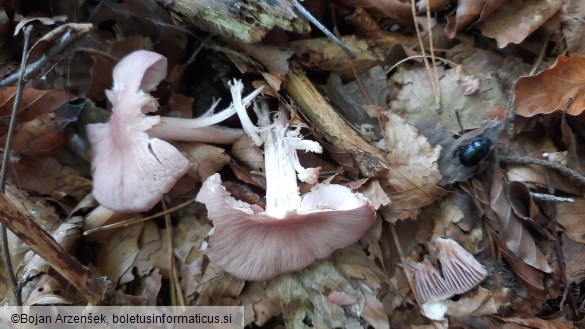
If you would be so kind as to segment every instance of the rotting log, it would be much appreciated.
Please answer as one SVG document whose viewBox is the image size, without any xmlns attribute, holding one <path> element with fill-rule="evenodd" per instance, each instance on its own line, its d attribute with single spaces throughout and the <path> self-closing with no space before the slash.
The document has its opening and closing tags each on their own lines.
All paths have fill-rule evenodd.
<svg viewBox="0 0 585 329">
<path fill-rule="evenodd" d="M 319 92 L 303 72 L 299 69 L 292 69 L 287 76 L 288 84 L 286 90 L 300 108 L 304 116 L 314 125 L 318 132 L 324 135 L 326 139 L 336 147 L 345 150 L 350 153 L 356 167 L 359 168 L 360 174 L 366 177 L 371 177 L 376 176 L 390 167 L 381 151 L 368 143 L 355 131 L 349 126 Z"/>
<path fill-rule="evenodd" d="M 245 43 L 255 43 L 261 41 L 268 32 L 277 26 L 286 31 L 301 33 L 310 31 L 310 26 L 304 19 L 300 18 L 289 0 L 261 0 L 247 1 L 225 0 L 175 0 L 169 8 L 175 19 L 187 21 L 204 30 L 220 36 L 232 38 Z"/>
</svg>

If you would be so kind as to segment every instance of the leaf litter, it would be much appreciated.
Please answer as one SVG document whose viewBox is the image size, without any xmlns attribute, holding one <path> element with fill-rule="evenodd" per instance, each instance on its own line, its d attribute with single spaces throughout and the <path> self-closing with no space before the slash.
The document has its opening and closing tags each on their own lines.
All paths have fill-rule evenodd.
<svg viewBox="0 0 585 329">
<path fill-rule="evenodd" d="M 15 277 L 21 281 L 24 305 L 107 303 L 155 305 L 244 305 L 249 327 L 334 328 L 568 328 L 582 323 L 585 313 L 583 196 L 584 181 L 583 122 L 583 9 L 579 1 L 416 1 L 341 1 L 307 0 L 299 4 L 336 33 L 357 58 L 350 61 L 336 43 L 316 32 L 288 0 L 271 7 L 262 1 L 225 14 L 221 6 L 211 6 L 220 17 L 184 0 L 167 7 L 153 1 L 87 2 L 82 5 L 34 7 L 25 1 L 1 4 L 0 41 L 13 51 L 1 51 L 0 136 L 6 141 L 10 113 L 17 94 L 15 67 L 19 65 L 24 26 L 34 26 L 31 51 L 6 170 L 8 190 L 0 199 L 2 218 L 10 218 L 9 246 Z M 284 134 L 294 133 L 299 143 L 315 143 L 324 149 L 322 154 L 297 153 L 300 167 L 317 169 L 313 180 L 298 184 L 303 196 L 322 184 L 338 184 L 364 196 L 377 212 L 375 224 L 356 242 L 296 271 L 286 271 L 267 281 L 244 281 L 209 259 L 214 229 L 205 206 L 194 201 L 206 179 L 220 173 L 225 191 L 251 215 L 264 212 L 267 202 L 266 150 L 244 135 L 224 145 L 207 135 L 208 142 L 169 141 L 190 163 L 184 175 L 149 208 L 129 213 L 110 211 L 93 198 L 92 148 L 86 132 L 87 125 L 108 122 L 113 113 L 105 91 L 113 88 L 112 72 L 121 59 L 138 49 L 160 54 L 168 63 L 168 71 L 160 71 L 161 84 L 138 89 L 153 95 L 148 107 L 138 106 L 136 114 L 158 109 L 161 116 L 199 120 L 217 100 L 219 110 L 240 106 L 233 80 L 243 81 L 243 96 L 265 83 L 262 100 L 273 113 L 281 106 L 290 118 Z M 5 264 L 0 262 L 1 304 L 14 304 Z M 109 298 L 84 288 L 84 279 L 111 287 L 124 295 Z M 236 253 L 266 267 L 260 240 L 251 251 Z M 243 122 L 224 113 L 226 130 L 246 128 Z M 255 125 L 261 114 L 251 105 L 241 104 Z M 328 211 L 335 194 L 321 204 Z M 447 253 L 443 240 L 456 260 L 444 258 Z M 125 225 L 108 231 L 113 222 Z M 418 37 L 413 24 L 421 26 Z"/>
</svg>

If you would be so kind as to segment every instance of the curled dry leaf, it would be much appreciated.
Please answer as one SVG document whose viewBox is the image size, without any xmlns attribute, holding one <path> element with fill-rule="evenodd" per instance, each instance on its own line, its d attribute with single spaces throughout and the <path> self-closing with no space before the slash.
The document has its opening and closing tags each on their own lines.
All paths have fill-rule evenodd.
<svg viewBox="0 0 585 329">
<path fill-rule="evenodd" d="M 514 215 L 511 205 L 507 204 L 505 192 L 502 186 L 502 175 L 497 165 L 495 177 L 499 178 L 474 179 L 473 190 L 473 195 L 479 207 L 484 211 L 487 225 L 496 243 L 503 253 L 504 258 L 526 288 L 532 297 L 543 298 L 545 293 L 543 282 L 544 277 L 543 271 L 536 267 L 527 264 L 529 262 L 535 264 L 550 272 L 551 270 L 544 256 L 536 247 L 534 240 L 530 234 L 522 225 L 521 220 Z M 487 181 L 491 181 L 492 188 L 489 187 Z M 484 178 L 488 175 L 484 172 Z M 518 254 L 527 258 L 521 258 Z M 492 195 L 495 200 L 491 200 Z"/>
<path fill-rule="evenodd" d="M 435 199 L 444 194 L 443 190 L 436 185 L 441 178 L 437 162 L 439 157 L 441 146 L 432 147 L 424 136 L 420 134 L 417 129 L 407 123 L 399 116 L 392 113 L 387 113 L 388 121 L 385 127 L 385 144 L 388 151 L 387 161 L 392 165 L 389 172 L 389 180 L 379 181 L 392 203 L 391 208 L 383 209 L 383 214 L 386 220 L 391 221 L 407 218 L 415 218 L 422 207 L 431 204 Z"/>
<path fill-rule="evenodd" d="M 445 28 L 445 34 L 450 38 L 454 38 L 457 31 L 458 31 L 474 23 L 483 21 L 489 16 L 505 2 L 504 0 L 464 0 L 458 2 L 457 9 L 455 17 L 448 17 L 448 23 Z"/>
<path fill-rule="evenodd" d="M 483 35 L 496 39 L 499 48 L 503 48 L 510 43 L 519 44 L 534 31 L 541 26 L 550 18 L 559 11 L 563 4 L 563 0 L 538 0 L 529 2 L 518 0 L 509 0 L 504 3 L 489 19 L 481 23 L 479 27 Z"/>
<path fill-rule="evenodd" d="M 505 247 L 511 253 L 522 260 L 527 264 L 546 273 L 550 273 L 552 270 L 548 263 L 546 258 L 542 252 L 537 247 L 533 237 L 528 229 L 524 227 L 522 221 L 514 212 L 509 199 L 510 197 L 506 192 L 506 187 L 507 183 L 503 180 L 503 172 L 497 171 L 492 182 L 490 194 L 491 198 L 490 202 L 490 206 L 493 210 L 497 218 L 489 218 L 489 224 L 494 230 L 494 235 L 495 239 L 505 243 Z M 500 245 L 501 249 L 504 246 Z"/>
<path fill-rule="evenodd" d="M 538 74 L 533 76 L 519 78 L 515 86 L 515 102 L 518 114 L 525 117 L 531 117 L 540 114 L 545 114 L 566 108 L 567 102 L 569 98 L 573 98 L 573 103 L 567 114 L 578 115 L 585 109 L 585 98 L 582 90 L 585 85 L 585 57 L 580 55 L 574 55 L 570 57 L 559 56 L 554 65 Z"/>
</svg>

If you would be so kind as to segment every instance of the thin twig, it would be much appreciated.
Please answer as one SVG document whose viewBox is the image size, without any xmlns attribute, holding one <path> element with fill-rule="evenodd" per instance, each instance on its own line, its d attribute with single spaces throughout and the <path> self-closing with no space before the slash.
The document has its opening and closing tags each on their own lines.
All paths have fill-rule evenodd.
<svg viewBox="0 0 585 329">
<path fill-rule="evenodd" d="M 550 35 L 547 35 L 546 39 L 544 41 L 541 49 L 537 58 L 534 63 L 532 68 L 529 74 L 530 76 L 535 74 L 536 71 L 542 62 L 543 59 L 546 52 L 546 51 L 550 37 Z"/>
<path fill-rule="evenodd" d="M 322 24 L 306 9 L 300 4 L 298 0 L 293 0 L 292 2 L 294 7 L 298 10 L 301 15 L 312 23 L 322 32 L 341 48 L 345 53 L 349 59 L 355 59 L 357 56 L 338 38 Z"/>
<path fill-rule="evenodd" d="M 426 6 L 427 27 L 428 29 L 429 43 L 430 53 L 433 71 L 435 81 L 436 85 L 437 91 L 435 95 L 436 109 L 437 113 L 441 108 L 441 93 L 440 84 L 437 66 L 434 51 L 433 36 L 432 31 L 431 20 L 431 16 L 429 6 Z"/>
<path fill-rule="evenodd" d="M 186 306 L 184 295 L 182 291 L 179 278 L 176 267 L 176 260 L 174 252 L 174 239 L 173 241 L 174 233 L 171 218 L 169 212 L 164 216 L 168 243 L 167 247 L 169 255 L 169 282 L 171 297 L 172 305 L 177 306 Z M 168 210 L 165 202 L 163 200 L 162 204 L 164 212 Z"/>
<path fill-rule="evenodd" d="M 195 199 L 192 199 L 173 207 L 148 217 L 138 217 L 115 223 L 99 227 L 94 228 L 83 232 L 83 235 L 86 236 L 96 233 L 105 231 L 121 227 L 125 227 L 159 217 L 173 212 L 194 202 L 195 202 Z"/>
<path fill-rule="evenodd" d="M 18 79 L 18 84 L 11 115 L 5 144 L 1 170 L 0 173 L 0 193 L 5 194 L 7 168 L 9 164 L 10 154 L 10 149 L 13 137 L 16 122 L 16 118 L 22 96 L 24 85 L 24 79 L 27 63 L 30 37 L 32 30 L 32 25 L 27 25 L 24 29 L 24 43 L 20 69 Z M 22 305 L 22 300 L 21 291 L 18 286 L 11 260 L 6 227 L 3 223 L 0 223 L 0 228 L 2 239 L 3 260 L 5 264 L 7 272 L 17 307 Z"/>
<path fill-rule="evenodd" d="M 555 202 L 563 202 L 574 203 L 575 199 L 574 198 L 560 197 L 555 195 L 549 194 L 544 194 L 540 193 L 530 192 L 530 196 L 534 199 L 542 201 Z"/>
<path fill-rule="evenodd" d="M 513 164 L 539 165 L 548 168 L 554 169 L 570 178 L 578 183 L 583 186 L 585 186 L 585 177 L 577 171 L 566 167 L 557 163 L 551 162 L 546 160 L 527 157 L 522 157 L 506 155 L 501 155 L 498 159 L 504 163 Z"/>
<path fill-rule="evenodd" d="M 403 59 L 396 63 L 385 72 L 388 73 L 395 69 L 398 66 L 410 60 L 422 58 L 426 58 L 431 57 L 428 55 L 414 55 Z M 455 66 L 460 65 L 456 63 L 447 59 L 440 57 L 434 56 L 434 58 L 443 62 L 450 65 Z"/>
<path fill-rule="evenodd" d="M 69 30 L 63 34 L 63 35 L 55 45 L 45 53 L 43 55 L 41 58 L 27 66 L 24 74 L 24 78 L 28 80 L 35 75 L 54 57 L 58 55 L 62 56 L 66 49 L 76 40 L 79 35 L 80 31 L 75 31 Z M 9 86 L 13 84 L 18 81 L 19 75 L 20 74 L 16 73 L 11 75 L 0 81 L 0 87 L 4 87 Z"/>
<path fill-rule="evenodd" d="M 423 56 L 423 61 L 428 74 L 431 85 L 435 98 L 435 105 L 436 109 L 440 110 L 440 103 L 438 103 L 438 87 L 436 86 L 436 82 L 429 64 L 425 50 L 424 44 L 422 39 L 420 30 L 416 21 L 416 7 L 415 0 L 411 0 L 411 9 L 418 41 L 421 52 Z"/>
</svg>

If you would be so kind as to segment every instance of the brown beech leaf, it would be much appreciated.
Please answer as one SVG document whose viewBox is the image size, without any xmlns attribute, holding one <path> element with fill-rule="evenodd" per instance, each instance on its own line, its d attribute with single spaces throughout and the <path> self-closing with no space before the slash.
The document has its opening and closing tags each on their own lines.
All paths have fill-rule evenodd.
<svg viewBox="0 0 585 329">
<path fill-rule="evenodd" d="M 504 3 L 504 0 L 463 0 L 458 2 L 457 9 L 455 17 L 448 17 L 448 23 L 445 28 L 445 33 L 449 38 L 453 38 L 457 32 L 475 22 L 479 22 L 483 21 Z"/>
<path fill-rule="evenodd" d="M 515 324 L 520 325 L 515 328 L 527 328 L 550 329 L 570 329 L 574 327 L 573 322 L 567 321 L 566 319 L 560 318 L 553 320 L 548 320 L 537 318 L 527 318 L 511 317 L 509 318 L 498 318 L 502 321 L 509 324 Z"/>
<path fill-rule="evenodd" d="M 494 180 L 493 185 L 500 185 L 493 179 L 488 176 L 486 171 L 481 178 L 473 178 L 473 191 L 474 199 L 477 204 L 484 212 L 487 226 L 491 233 L 496 243 L 503 253 L 503 256 L 531 295 L 537 297 L 542 297 L 544 293 L 543 276 L 542 272 L 534 267 L 528 265 L 522 260 L 514 255 L 512 251 L 507 246 L 506 242 L 503 237 L 499 215 L 496 212 L 491 205 L 491 191 L 488 182 Z M 498 165 L 495 169 L 499 169 Z M 505 193 L 502 189 L 501 193 Z M 493 176 L 500 176 L 501 174 Z M 510 206 L 510 213 L 512 211 Z"/>
<path fill-rule="evenodd" d="M 568 109 L 568 114 L 573 115 L 579 115 L 585 108 L 585 97 L 583 97 L 583 88 L 585 85 L 585 57 L 578 55 L 574 55 L 570 57 L 559 56 L 554 65 L 538 74 L 533 76 L 519 78 L 515 86 L 515 102 L 518 114 L 525 117 L 530 117 L 540 114 L 545 114 L 564 109 L 569 98 L 573 98 L 573 105 Z"/>
<path fill-rule="evenodd" d="M 19 188 L 31 193 L 43 195 L 52 195 L 55 193 L 60 192 L 73 197 L 77 200 L 83 199 L 91 190 L 91 181 L 85 178 L 80 176 L 79 172 L 68 166 L 63 165 L 53 158 L 42 158 L 23 156 L 11 164 L 15 170 L 8 170 L 8 176 L 11 182 Z"/>
<path fill-rule="evenodd" d="M 500 239 L 504 242 L 507 249 L 513 255 L 524 261 L 527 264 L 546 273 L 550 273 L 552 270 L 549 265 L 546 258 L 536 245 L 534 239 L 529 231 L 524 226 L 521 220 L 514 212 L 510 202 L 508 193 L 506 193 L 507 185 L 503 178 L 503 174 L 499 169 L 494 175 L 490 192 L 490 206 L 493 210 L 497 218 L 489 218 L 493 221 L 492 226 L 495 230 L 496 240 Z"/>
<path fill-rule="evenodd" d="M 49 113 L 56 109 L 60 106 L 76 97 L 63 91 L 53 90 L 40 90 L 29 88 L 24 89 L 17 116 L 17 123 L 33 120 L 42 114 Z M 7 87 L 5 88 L 0 88 L 0 118 L 8 118 L 11 114 L 16 93 L 16 87 Z M 0 127 L 1 134 L 5 134 L 6 125 L 9 121 L 5 120 Z"/>
<path fill-rule="evenodd" d="M 438 166 L 438 160 L 441 148 L 440 146 L 432 147 L 426 138 L 415 128 L 407 123 L 398 115 L 389 113 L 385 129 L 385 145 L 388 151 L 387 160 L 392 166 L 387 180 L 379 181 L 391 201 L 391 206 L 384 209 L 383 214 L 386 220 L 393 222 L 397 219 L 416 218 L 421 208 L 432 203 L 437 198 L 445 192 L 436 185 L 441 178 Z"/>
<path fill-rule="evenodd" d="M 24 123 L 18 126 L 14 133 L 12 145 L 12 150 L 18 153 L 33 156 L 47 156 L 64 143 L 65 139 L 62 124 L 54 120 L 54 113 L 46 113 L 30 121 Z"/>
<path fill-rule="evenodd" d="M 499 48 L 503 48 L 510 43 L 519 44 L 534 31 L 541 26 L 556 13 L 558 12 L 563 4 L 563 0 L 538 0 L 534 1 L 508 0 L 486 20 L 480 23 L 479 27 L 483 35 L 496 39 Z"/>
</svg>

